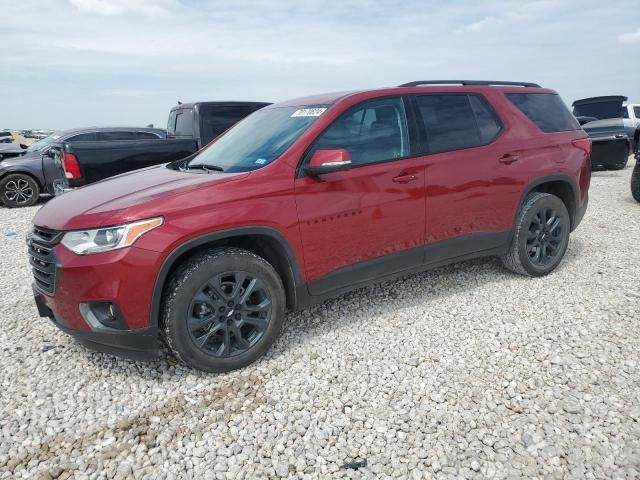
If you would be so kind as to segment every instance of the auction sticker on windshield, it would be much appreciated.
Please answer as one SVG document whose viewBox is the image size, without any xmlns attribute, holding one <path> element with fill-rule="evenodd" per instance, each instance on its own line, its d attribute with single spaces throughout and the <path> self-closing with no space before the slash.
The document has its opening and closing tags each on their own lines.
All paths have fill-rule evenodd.
<svg viewBox="0 0 640 480">
<path fill-rule="evenodd" d="M 294 112 L 291 116 L 292 117 L 317 117 L 319 116 L 327 110 L 327 108 L 305 108 L 303 109 L 299 109 Z"/>
</svg>

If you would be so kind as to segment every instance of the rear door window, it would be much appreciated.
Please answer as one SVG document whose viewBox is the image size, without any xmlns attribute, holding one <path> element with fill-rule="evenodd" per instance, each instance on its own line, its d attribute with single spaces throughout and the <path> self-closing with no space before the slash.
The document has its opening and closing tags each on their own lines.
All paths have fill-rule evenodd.
<svg viewBox="0 0 640 480">
<path fill-rule="evenodd" d="M 99 132 L 98 137 L 100 140 L 107 141 L 117 141 L 136 140 L 137 138 L 136 132 L 128 131 L 106 131 L 102 132 Z"/>
<path fill-rule="evenodd" d="M 136 138 L 139 139 L 143 139 L 147 140 L 150 139 L 156 139 L 160 138 L 158 135 L 150 132 L 136 132 Z"/>
<path fill-rule="evenodd" d="M 634 112 L 634 116 L 637 118 L 640 118 L 640 106 L 634 106 L 633 108 Z"/>
<path fill-rule="evenodd" d="M 557 94 L 525 93 L 509 93 L 505 96 L 521 111 L 544 132 L 548 133 L 574 130 L 581 129 L 577 120 Z"/>
<path fill-rule="evenodd" d="M 216 137 L 257 109 L 257 107 L 252 105 L 226 106 L 203 105 L 199 107 L 200 123 L 200 132 L 203 145 L 208 143 Z"/>
<path fill-rule="evenodd" d="M 194 122 L 193 115 L 194 117 L 193 109 L 184 109 L 177 111 L 175 130 L 175 136 L 182 137 L 194 137 Z"/>
<path fill-rule="evenodd" d="M 339 117 L 317 140 L 314 149 L 344 149 L 349 152 L 353 166 L 362 165 L 397 159 L 409 156 L 410 152 L 408 131 L 403 101 L 400 97 L 370 101 L 352 108 Z"/>
<path fill-rule="evenodd" d="M 97 135 L 95 132 L 88 132 L 90 133 L 85 133 L 72 136 L 65 140 L 65 142 L 71 143 L 75 142 L 88 141 L 94 141 L 98 140 Z"/>
<path fill-rule="evenodd" d="M 427 140 L 426 152 L 435 153 L 479 146 L 491 142 L 502 128 L 500 120 L 484 100 L 473 95 L 448 94 L 418 95 L 416 101 L 419 113 L 426 132 Z"/>
</svg>

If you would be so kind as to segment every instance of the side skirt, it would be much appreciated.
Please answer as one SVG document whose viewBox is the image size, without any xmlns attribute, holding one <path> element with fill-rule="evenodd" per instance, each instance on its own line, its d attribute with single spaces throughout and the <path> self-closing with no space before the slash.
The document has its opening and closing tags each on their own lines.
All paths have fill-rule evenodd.
<svg viewBox="0 0 640 480">
<path fill-rule="evenodd" d="M 511 242 L 513 231 L 492 233 L 476 233 L 429 245 L 421 248 L 404 251 L 373 260 L 342 268 L 320 279 L 307 284 L 298 289 L 298 310 L 324 301 L 351 291 L 404 276 L 471 259 L 489 256 L 500 256 L 505 254 Z"/>
</svg>

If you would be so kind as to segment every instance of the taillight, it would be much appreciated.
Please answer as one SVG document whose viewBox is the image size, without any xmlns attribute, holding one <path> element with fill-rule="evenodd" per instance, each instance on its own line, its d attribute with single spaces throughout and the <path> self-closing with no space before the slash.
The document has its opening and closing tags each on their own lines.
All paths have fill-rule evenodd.
<svg viewBox="0 0 640 480">
<path fill-rule="evenodd" d="M 63 169 L 65 173 L 65 178 L 72 180 L 77 180 L 82 178 L 80 167 L 76 155 L 69 153 L 65 153 L 63 159 Z"/>
<path fill-rule="evenodd" d="M 572 141 L 572 144 L 577 148 L 582 150 L 586 153 L 590 155 L 592 151 L 592 142 L 590 138 L 584 138 L 582 139 L 577 139 Z"/>
</svg>

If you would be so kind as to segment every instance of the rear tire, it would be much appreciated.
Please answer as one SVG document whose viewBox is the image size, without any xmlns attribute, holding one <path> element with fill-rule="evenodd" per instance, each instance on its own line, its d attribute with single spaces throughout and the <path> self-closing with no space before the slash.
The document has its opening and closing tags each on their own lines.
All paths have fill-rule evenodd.
<svg viewBox="0 0 640 480">
<path fill-rule="evenodd" d="M 631 192 L 634 199 L 638 202 L 640 202 L 640 159 L 636 160 L 636 165 L 632 173 L 631 182 Z"/>
<path fill-rule="evenodd" d="M 521 275 L 532 276 L 540 276 L 547 275 L 555 269 L 563 258 L 568 245 L 570 228 L 570 218 L 564 203 L 557 197 L 548 193 L 533 192 L 526 196 L 517 215 L 516 226 L 513 238 L 508 251 L 501 259 L 504 265 L 510 270 Z"/>
<path fill-rule="evenodd" d="M 264 259 L 248 251 L 237 248 L 226 247 L 210 249 L 195 255 L 183 263 L 172 276 L 165 288 L 163 297 L 161 325 L 165 341 L 178 360 L 194 368 L 208 372 L 225 372 L 245 367 L 263 356 L 279 335 L 283 322 L 285 310 L 285 296 L 282 281 L 272 266 Z"/>
<path fill-rule="evenodd" d="M 31 206 L 36 203 L 39 198 L 40 192 L 40 188 L 37 182 L 31 176 L 24 174 L 9 174 L 0 181 L 0 201 L 10 208 L 25 207 Z"/>
</svg>

